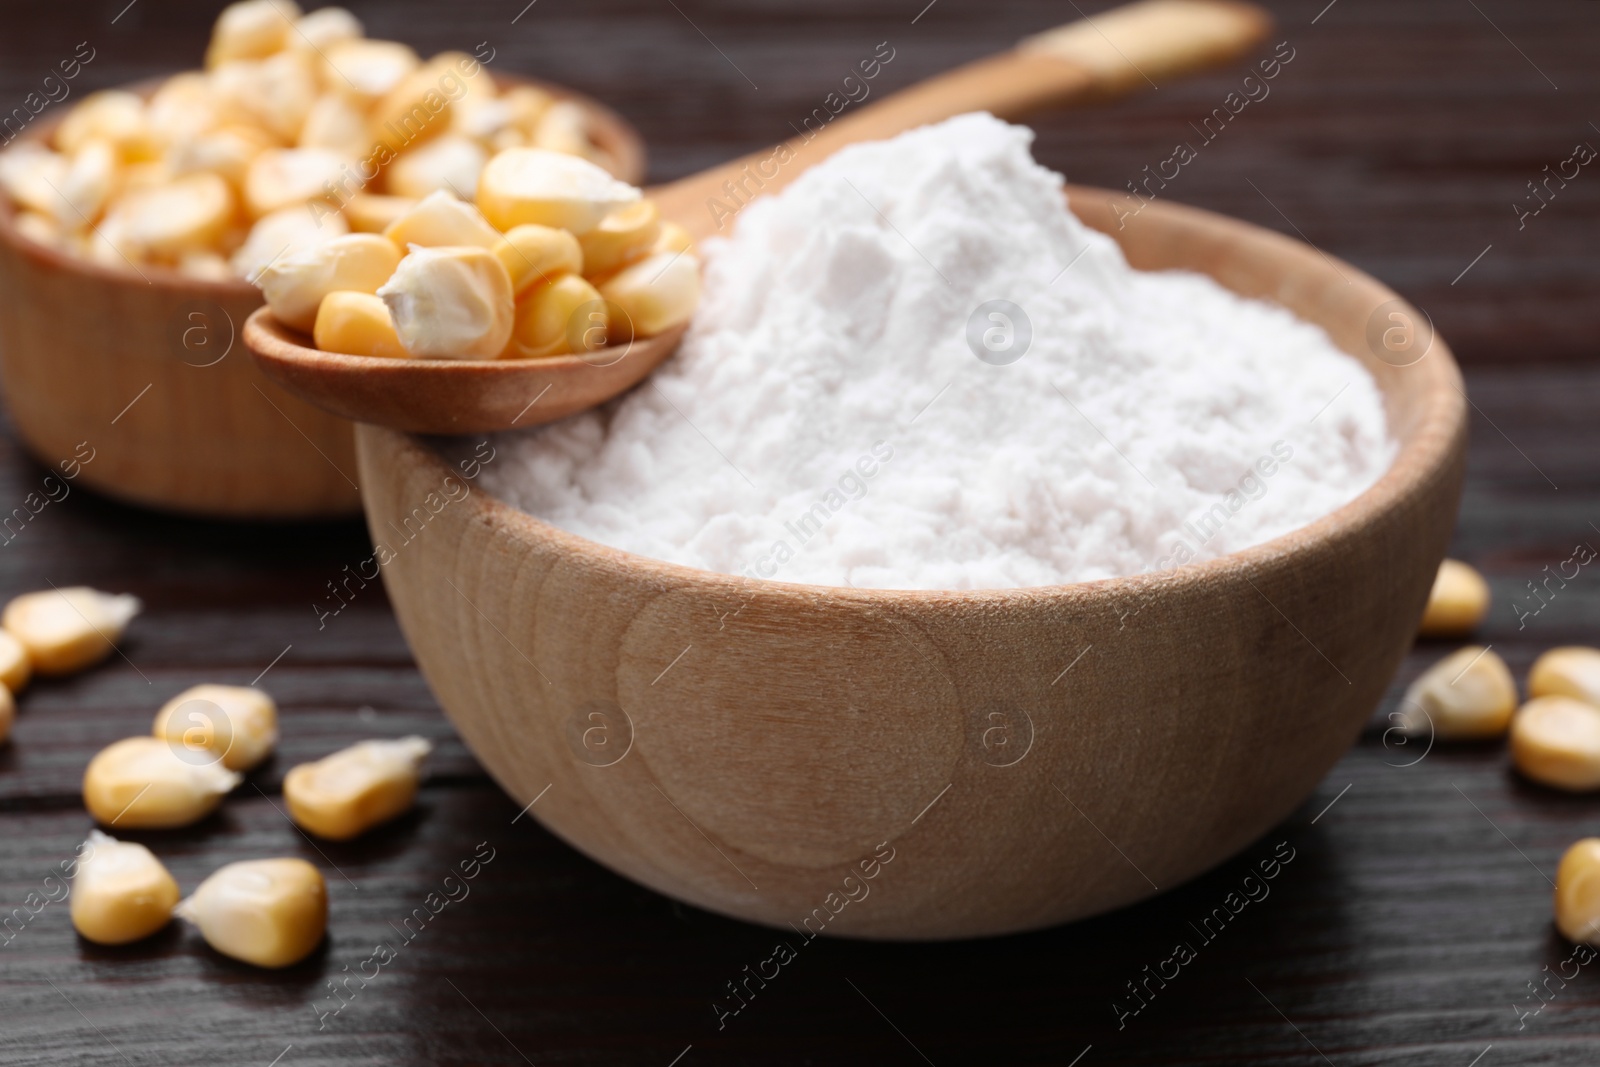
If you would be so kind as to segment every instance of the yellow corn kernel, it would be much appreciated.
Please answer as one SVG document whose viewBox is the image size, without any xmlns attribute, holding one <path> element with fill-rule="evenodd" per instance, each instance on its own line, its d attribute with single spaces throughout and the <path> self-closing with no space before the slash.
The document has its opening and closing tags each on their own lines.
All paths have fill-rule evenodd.
<svg viewBox="0 0 1600 1067">
<path fill-rule="evenodd" d="M 122 158 L 129 161 L 152 158 L 155 146 L 143 99 L 136 94 L 122 90 L 103 90 L 89 95 L 69 111 L 55 133 L 55 145 L 68 155 L 75 154 L 90 140 L 104 140 L 115 146 Z"/>
<path fill-rule="evenodd" d="M 1545 696 L 1530 700 L 1516 715 L 1511 724 L 1511 754 L 1516 768 L 1528 778 L 1552 787 L 1573 792 L 1586 792 L 1600 788 L 1600 708 L 1566 696 Z"/>
<path fill-rule="evenodd" d="M 293 22 L 301 16 L 298 7 L 290 0 L 243 0 L 225 7 L 215 22 L 205 58 L 205 66 L 210 70 L 228 61 L 256 59 L 272 55 L 286 47 L 293 32 Z"/>
<path fill-rule="evenodd" d="M 599 224 L 610 212 L 640 199 L 640 190 L 616 179 L 599 166 L 577 157 L 540 148 L 520 148 L 503 151 L 489 161 L 479 178 L 478 205 L 490 223 L 504 232 L 524 223 L 567 229 L 580 237 Z"/>
<path fill-rule="evenodd" d="M 153 736 L 167 740 L 187 762 L 219 763 L 228 770 L 245 771 L 255 767 L 270 754 L 278 739 L 276 704 L 265 691 L 251 687 L 203 684 L 190 688 L 169 700 L 156 715 L 153 725 Z"/>
<path fill-rule="evenodd" d="M 168 158 L 131 164 L 121 169 L 119 186 L 123 192 L 152 188 L 168 184 L 178 176 Z"/>
<path fill-rule="evenodd" d="M 400 340 L 410 356 L 468 360 L 497 358 L 511 339 L 516 307 L 509 274 L 498 258 L 486 248 L 459 246 L 431 248 L 415 246 L 401 262 L 389 281 L 377 293 L 389 308 Z"/>
<path fill-rule="evenodd" d="M 375 293 L 393 274 L 401 259 L 400 250 L 387 237 L 371 234 L 350 234 L 280 258 L 261 272 L 257 281 L 272 312 L 284 324 L 306 333 L 313 332 L 321 302 L 332 291 Z"/>
<path fill-rule="evenodd" d="M 692 253 L 696 250 L 694 240 L 686 229 L 675 222 L 663 221 L 656 243 L 651 251 L 675 253 L 682 252 Z"/>
<path fill-rule="evenodd" d="M 603 277 L 650 254 L 661 232 L 659 211 L 653 200 L 643 199 L 618 209 L 602 219 L 598 226 L 579 238 L 583 253 L 583 268 L 585 275 L 591 278 Z"/>
<path fill-rule="evenodd" d="M 303 50 L 321 54 L 338 43 L 362 39 L 365 31 L 359 19 L 347 9 L 340 7 L 324 7 L 304 15 L 295 20 L 292 33 L 288 37 L 288 48 L 296 50 Z"/>
<path fill-rule="evenodd" d="M 236 189 L 242 189 L 252 163 L 260 154 L 276 146 L 271 135 L 252 125 L 232 123 L 175 141 L 164 160 L 174 176 L 203 172 L 214 173 L 224 178 Z"/>
<path fill-rule="evenodd" d="M 63 243 L 64 235 L 61 226 L 53 217 L 32 211 L 20 211 L 14 216 L 13 223 L 18 232 L 28 239 L 36 243 L 52 247 L 58 247 Z"/>
<path fill-rule="evenodd" d="M 76 865 L 69 910 L 74 927 L 85 939 L 101 944 L 114 945 L 130 943 L 152 935 L 169 922 L 180 895 L 176 881 L 160 861 L 142 844 L 122 841 L 91 828 Z"/>
<path fill-rule="evenodd" d="M 9 692 L 13 694 L 20 693 L 27 685 L 31 678 L 32 668 L 27 650 L 19 640 L 8 632 L 0 629 L 0 684 Z"/>
<path fill-rule="evenodd" d="M 316 64 L 311 56 L 297 52 L 282 52 L 261 60 L 238 60 L 227 62 L 211 72 L 210 79 L 220 113 L 225 121 L 253 124 L 268 132 L 281 144 L 294 144 L 307 117 L 319 94 Z"/>
<path fill-rule="evenodd" d="M 1553 648 L 1541 655 L 1534 663 L 1528 675 L 1527 685 L 1529 698 L 1555 695 L 1566 696 L 1600 706 L 1600 649 L 1577 646 Z"/>
<path fill-rule="evenodd" d="M 474 94 L 462 98 L 452 107 L 450 133 L 469 138 L 487 148 L 494 147 L 496 137 L 505 130 L 512 128 L 514 105 L 505 97 L 494 97 L 483 94 Z M 523 143 L 527 143 L 524 134 Z"/>
<path fill-rule="evenodd" d="M 445 191 L 436 191 L 425 196 L 384 230 L 384 235 L 402 249 L 414 245 L 425 247 L 466 246 L 493 248 L 501 241 L 501 234 L 494 229 L 476 208 Z"/>
<path fill-rule="evenodd" d="M 384 358 L 408 358 L 408 353 L 401 343 L 388 308 L 381 298 L 372 294 L 356 292 L 333 292 L 326 295 L 321 302 L 313 330 L 314 343 L 321 351 Z"/>
<path fill-rule="evenodd" d="M 362 39 L 356 39 L 335 44 L 324 50 L 323 84 L 330 90 L 348 96 L 358 108 L 368 111 L 395 89 L 420 66 L 419 56 L 409 47 L 397 42 Z"/>
<path fill-rule="evenodd" d="M 1480 739 L 1503 735 L 1517 704 L 1516 688 L 1509 670 L 1499 655 L 1482 647 L 1470 646 L 1461 649 L 1426 669 L 1407 690 L 1399 706 L 1399 726 L 1411 736 L 1432 736 L 1442 740 Z"/>
<path fill-rule="evenodd" d="M 566 274 L 534 287 L 517 304 L 515 325 L 511 342 L 501 358 L 541 358 L 592 351 L 605 346 L 608 335 L 608 309 L 598 290 L 589 282 L 576 274 Z"/>
<path fill-rule="evenodd" d="M 350 228 L 357 232 L 382 234 L 401 217 L 417 205 L 417 201 L 410 198 L 362 192 L 356 194 L 347 200 L 343 209 Z"/>
<path fill-rule="evenodd" d="M 119 185 L 119 167 L 117 151 L 109 141 L 91 140 L 84 143 L 72 157 L 58 189 L 65 204 L 59 219 L 65 227 L 75 229 L 89 226 L 97 219 Z"/>
<path fill-rule="evenodd" d="M 1590 837 L 1574 843 L 1565 852 L 1558 867 L 1553 907 L 1556 925 L 1561 934 L 1573 942 L 1594 942 L 1600 934 L 1600 838 Z"/>
<path fill-rule="evenodd" d="M 363 741 L 314 762 L 292 768 L 284 778 L 283 793 L 291 818 L 304 830 L 332 840 L 347 840 L 410 809 L 419 784 L 421 763 L 432 747 L 425 738 L 411 736 L 395 740 Z"/>
<path fill-rule="evenodd" d="M 194 924 L 211 947 L 226 956 L 264 968 L 282 968 L 301 961 L 317 947 L 326 932 L 327 894 L 323 877 L 310 863 L 296 857 L 234 862 L 217 870 L 173 910 L 181 918 Z"/>
<path fill-rule="evenodd" d="M 542 117 L 556 101 L 555 95 L 536 86 L 523 85 L 511 88 L 500 97 L 509 109 L 508 124 L 523 133 L 530 143 Z"/>
<path fill-rule="evenodd" d="M 562 100 L 552 103 L 540 117 L 532 132 L 532 142 L 536 147 L 581 157 L 586 156 L 590 147 L 587 117 L 582 107 L 571 101 Z"/>
<path fill-rule="evenodd" d="M 692 254 L 657 252 L 622 269 L 600 284 L 599 291 L 613 308 L 613 343 L 619 343 L 635 337 L 655 336 L 691 319 L 699 299 L 700 289 L 699 262 Z"/>
<path fill-rule="evenodd" d="M 174 259 L 189 251 L 210 249 L 217 243 L 233 216 L 234 196 L 226 182 L 215 174 L 199 173 L 179 179 L 167 185 L 132 191 L 117 199 L 107 212 L 107 226 L 102 228 L 123 235 L 141 254 Z"/>
<path fill-rule="evenodd" d="M 104 218 L 93 231 L 82 235 L 77 246 L 78 254 L 92 262 L 114 269 L 126 269 L 129 265 L 148 260 L 146 250 L 132 241 L 126 219 L 114 213 Z"/>
<path fill-rule="evenodd" d="M 223 282 L 235 280 L 236 276 L 227 259 L 218 253 L 206 251 L 196 251 L 184 254 L 177 263 L 179 273 L 194 279 L 212 282 Z"/>
<path fill-rule="evenodd" d="M 1466 636 L 1474 630 L 1486 614 L 1489 604 L 1489 587 L 1481 575 L 1469 565 L 1456 560 L 1446 559 L 1440 564 L 1419 628 L 1421 636 L 1436 637 Z"/>
<path fill-rule="evenodd" d="M 408 75 L 373 108 L 370 118 L 374 140 L 396 153 L 421 144 L 450 128 L 454 104 L 469 95 L 494 96 L 492 79 L 466 76 L 465 71 L 479 67 L 476 60 L 460 52 L 445 52 L 437 55 Z"/>
<path fill-rule="evenodd" d="M 0 154 L 0 187 L 19 207 L 48 217 L 59 221 L 65 205 L 59 190 L 70 164 L 67 157 L 36 145 L 26 143 Z"/>
<path fill-rule="evenodd" d="M 280 256 L 290 255 L 349 234 L 349 228 L 342 215 L 335 212 L 315 212 L 302 205 L 282 209 L 264 216 L 254 223 L 247 238 L 232 256 L 231 264 L 236 274 L 253 282 L 268 265 Z"/>
<path fill-rule="evenodd" d="M 510 275 L 515 296 L 520 300 L 533 286 L 551 281 L 563 274 L 577 274 L 583 272 L 584 254 L 577 238 L 567 231 L 536 225 L 525 225 L 512 228 L 492 249 Z"/>
<path fill-rule="evenodd" d="M 348 161 L 336 152 L 321 148 L 297 148 L 293 149 L 270 149 L 259 154 L 249 165 L 244 184 L 245 205 L 253 217 L 259 217 L 284 207 L 327 199 L 332 195 L 328 190 L 343 177 L 342 171 L 349 167 Z"/>
<path fill-rule="evenodd" d="M 323 148 L 349 159 L 361 158 L 372 146 L 364 114 L 345 96 L 330 92 L 318 98 L 309 111 L 299 134 L 297 145 L 302 148 Z"/>
<path fill-rule="evenodd" d="M 155 140 L 161 145 L 170 146 L 200 135 L 215 127 L 220 121 L 221 113 L 207 75 L 196 72 L 185 72 L 170 77 L 155 90 L 146 107 L 146 121 Z"/>
<path fill-rule="evenodd" d="M 86 587 L 69 587 L 20 595 L 6 605 L 0 624 L 27 652 L 33 671 L 42 675 L 65 675 L 85 668 L 108 656 L 132 619 L 143 609 L 138 597 L 105 593 Z"/>
<path fill-rule="evenodd" d="M 413 198 L 422 198 L 435 191 L 447 190 L 462 198 L 475 197 L 480 174 L 488 158 L 488 153 L 479 143 L 468 137 L 452 133 L 445 133 L 423 144 L 400 153 L 385 171 L 385 180 L 390 193 Z"/>
<path fill-rule="evenodd" d="M 167 828 L 191 825 L 218 808 L 223 797 L 243 780 L 241 776 L 217 763 L 191 762 L 181 745 L 151 736 L 125 738 L 101 750 L 89 763 L 83 779 L 83 798 L 88 812 L 102 824 L 131 828 Z"/>
</svg>

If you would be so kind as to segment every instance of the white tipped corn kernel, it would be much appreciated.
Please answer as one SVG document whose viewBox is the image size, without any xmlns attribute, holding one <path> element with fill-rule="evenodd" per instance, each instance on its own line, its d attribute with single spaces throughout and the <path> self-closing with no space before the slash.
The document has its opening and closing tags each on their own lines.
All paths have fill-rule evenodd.
<svg viewBox="0 0 1600 1067">
<path fill-rule="evenodd" d="M 400 340 L 410 356 L 468 360 L 499 358 L 511 337 L 516 310 L 509 275 L 500 261 L 488 248 L 455 246 L 435 248 L 413 247 L 389 280 L 377 293 L 389 308 Z"/>
<path fill-rule="evenodd" d="M 363 741 L 317 761 L 293 767 L 284 779 L 283 794 L 291 817 L 304 830 L 332 840 L 347 840 L 410 809 L 420 780 L 420 765 L 432 747 L 425 738 L 412 736 L 394 740 Z"/>
<path fill-rule="evenodd" d="M 163 928 L 170 920 L 180 895 L 176 880 L 146 846 L 119 840 L 98 830 L 91 830 L 78 860 L 69 904 L 72 923 L 82 937 L 99 944 L 120 945 L 143 939 Z"/>
<path fill-rule="evenodd" d="M 202 763 L 217 762 L 230 771 L 246 771 L 256 766 L 271 753 L 278 739 L 276 704 L 265 691 L 251 687 L 203 684 L 192 687 L 169 700 L 156 715 L 153 725 L 153 736 L 163 739 L 179 749 L 185 760 Z"/>
<path fill-rule="evenodd" d="M 18 639 L 5 630 L 0 630 L 0 685 L 13 694 L 21 693 L 31 679 L 32 668 L 27 650 Z"/>
<path fill-rule="evenodd" d="M 540 358 L 592 351 L 605 346 L 608 336 L 608 310 L 598 290 L 587 280 L 575 274 L 566 274 L 532 288 L 518 304 L 512 341 L 502 358 Z"/>
<path fill-rule="evenodd" d="M 328 352 L 384 358 L 408 358 L 408 353 L 400 341 L 387 305 L 378 296 L 366 293 L 338 291 L 327 294 L 321 302 L 312 335 L 317 348 Z"/>
<path fill-rule="evenodd" d="M 298 147 L 327 149 L 343 157 L 353 159 L 361 157 L 372 147 L 365 116 L 349 99 L 331 91 L 321 96 L 311 108 L 301 129 L 298 140 Z"/>
<path fill-rule="evenodd" d="M 653 201 L 644 199 L 625 206 L 606 216 L 596 228 L 579 238 L 583 253 L 583 273 L 592 279 L 605 276 L 650 254 L 661 232 L 659 210 Z"/>
<path fill-rule="evenodd" d="M 240 775 L 214 762 L 195 761 L 181 745 L 151 736 L 125 738 L 105 748 L 91 760 L 84 774 L 83 797 L 88 812 L 102 824 L 131 828 L 169 828 L 189 825 L 207 816 L 219 806 L 223 797 L 243 780 Z"/>
<path fill-rule="evenodd" d="M 58 189 L 66 205 L 60 220 L 68 228 L 88 227 L 100 215 L 119 183 L 118 153 L 109 141 L 92 140 L 85 143 L 72 158 Z"/>
<path fill-rule="evenodd" d="M 234 280 L 236 276 L 227 259 L 218 253 L 206 251 L 197 251 L 184 254 L 177 263 L 179 273 L 194 279 L 212 282 L 223 282 Z"/>
<path fill-rule="evenodd" d="M 174 176 L 203 172 L 213 173 L 225 179 L 236 189 L 242 189 L 252 163 L 260 154 L 276 146 L 270 134 L 252 125 L 233 123 L 175 141 L 164 160 Z"/>
<path fill-rule="evenodd" d="M 480 174 L 488 159 L 488 153 L 478 142 L 462 135 L 446 133 L 424 144 L 401 153 L 386 169 L 385 178 L 389 191 L 393 194 L 420 199 L 435 191 L 447 190 L 461 197 L 472 198 L 476 192 Z"/>
<path fill-rule="evenodd" d="M 22 208 L 58 220 L 66 209 L 60 189 L 70 163 L 65 156 L 33 144 L 25 144 L 0 154 L 0 188 Z"/>
<path fill-rule="evenodd" d="M 599 290 L 613 309 L 613 344 L 633 338 L 654 336 L 688 321 L 692 316 L 699 299 L 700 277 L 698 260 L 691 254 L 658 252 L 622 269 L 600 284 Z"/>
<path fill-rule="evenodd" d="M 136 596 L 103 593 L 88 587 L 69 587 L 20 595 L 6 605 L 0 624 L 27 652 L 33 671 L 42 675 L 65 675 L 85 668 L 108 656 L 132 619 L 143 609 Z"/>
<path fill-rule="evenodd" d="M 610 212 L 640 199 L 640 190 L 616 179 L 599 166 L 574 156 L 539 148 L 504 150 L 489 161 L 479 178 L 478 205 L 491 224 L 504 232 L 524 223 L 566 229 L 580 236 L 597 226 Z"/>
<path fill-rule="evenodd" d="M 177 180 L 168 185 L 136 190 L 119 197 L 108 209 L 105 228 L 124 236 L 129 243 L 143 254 L 165 258 L 176 258 L 189 251 L 210 249 L 217 243 L 233 217 L 234 195 L 225 181 L 215 174 L 197 173 Z"/>
<path fill-rule="evenodd" d="M 306 333 L 313 332 L 321 302 L 332 291 L 375 293 L 393 274 L 401 259 L 400 250 L 387 237 L 371 234 L 350 234 L 280 258 L 260 273 L 257 282 L 273 314 L 286 325 Z"/>
<path fill-rule="evenodd" d="M 244 189 L 246 206 L 252 215 L 258 217 L 282 208 L 330 197 L 329 187 L 336 189 L 343 170 L 349 166 L 347 159 L 332 150 L 321 148 L 298 148 L 294 149 L 273 149 L 260 153 L 251 163 L 246 174 Z"/>
<path fill-rule="evenodd" d="M 324 52 L 331 47 L 342 42 L 363 39 L 364 27 L 358 18 L 347 9 L 340 7 L 324 7 L 303 15 L 294 22 L 294 31 L 288 36 L 288 47 L 297 50 L 306 50 L 316 53 Z"/>
<path fill-rule="evenodd" d="M 1572 792 L 1584 792 L 1600 789 L 1600 708 L 1566 696 L 1546 696 L 1530 700 L 1516 715 L 1511 724 L 1511 754 L 1516 768 L 1528 778 L 1546 785 Z"/>
<path fill-rule="evenodd" d="M 357 39 L 335 44 L 324 50 L 325 58 L 322 81 L 329 90 L 348 96 L 360 109 L 369 110 L 396 88 L 421 64 L 417 54 L 406 45 L 388 41 Z"/>
<path fill-rule="evenodd" d="M 587 156 L 590 146 L 585 112 L 581 106 L 571 101 L 556 101 L 549 106 L 540 117 L 532 131 L 532 144 L 539 148 L 581 157 Z"/>
<path fill-rule="evenodd" d="M 212 72 L 211 79 L 222 115 L 236 121 L 254 123 L 273 135 L 281 143 L 294 144 L 319 93 L 316 64 L 311 56 L 296 52 L 283 52 L 259 61 L 240 60 L 227 63 Z"/>
<path fill-rule="evenodd" d="M 1499 655 L 1482 647 L 1468 646 L 1446 657 L 1422 673 L 1405 692 L 1399 711 L 1401 728 L 1413 736 L 1432 736 L 1442 740 L 1482 739 L 1499 736 L 1505 732 L 1517 703 L 1516 688 L 1509 670 Z"/>
<path fill-rule="evenodd" d="M 236 274 L 253 282 L 264 268 L 280 256 L 292 254 L 347 235 L 350 230 L 342 215 L 329 209 L 325 212 L 298 205 L 265 215 L 253 225 L 246 240 L 232 256 L 231 264 Z M 322 208 L 320 201 L 313 207 Z"/>
<path fill-rule="evenodd" d="M 408 75 L 373 108 L 370 116 L 375 140 L 395 153 L 420 145 L 450 128 L 454 104 L 470 95 L 494 96 L 492 78 L 467 77 L 463 71 L 479 66 L 474 58 L 458 52 L 445 52 L 437 55 Z"/>
<path fill-rule="evenodd" d="M 1529 698 L 1554 695 L 1568 696 L 1600 707 L 1600 649 L 1577 646 L 1553 648 L 1537 658 L 1530 670 L 1527 683 Z"/>
<path fill-rule="evenodd" d="M 566 231 L 538 225 L 525 225 L 512 228 L 494 247 L 493 251 L 507 269 L 512 281 L 514 294 L 519 299 L 536 285 L 552 281 L 564 274 L 577 274 L 583 271 L 584 257 L 578 239 Z"/>
<path fill-rule="evenodd" d="M 1490 592 L 1487 583 L 1471 565 L 1447 558 L 1440 565 L 1419 628 L 1421 636 L 1436 637 L 1464 636 L 1471 633 L 1482 620 L 1488 609 Z"/>
<path fill-rule="evenodd" d="M 493 228 L 476 208 L 443 190 L 426 195 L 384 230 L 384 235 L 402 249 L 415 244 L 422 247 L 467 246 L 493 248 L 501 242 L 501 234 Z"/>
<path fill-rule="evenodd" d="M 1553 906 L 1555 922 L 1560 933 L 1571 941 L 1582 943 L 1600 940 L 1600 838 L 1590 837 L 1574 843 L 1565 852 L 1558 867 Z"/>
<path fill-rule="evenodd" d="M 213 90 L 206 75 L 196 72 L 185 72 L 170 77 L 152 94 L 146 109 L 146 119 L 152 134 L 161 145 L 170 146 L 207 132 L 218 124 L 221 116 Z"/>
<path fill-rule="evenodd" d="M 298 7 L 290 0 L 243 0 L 225 7 L 215 22 L 205 58 L 205 65 L 209 70 L 229 61 L 257 59 L 272 55 L 286 47 L 293 32 L 293 22 L 301 16 Z"/>
<path fill-rule="evenodd" d="M 693 238 L 685 228 L 675 222 L 663 221 L 656 243 L 652 251 L 673 253 L 684 252 L 692 253 L 696 250 Z"/>
<path fill-rule="evenodd" d="M 122 90 L 107 90 L 90 94 L 68 112 L 55 133 L 56 146 L 71 156 L 92 140 L 104 140 L 115 146 L 123 159 L 130 161 L 152 157 L 155 148 L 143 99 L 136 94 Z"/>
<path fill-rule="evenodd" d="M 410 198 L 379 194 L 359 193 L 346 200 L 343 212 L 351 229 L 357 232 L 382 234 L 401 217 L 416 206 L 417 201 Z"/>
<path fill-rule="evenodd" d="M 493 97 L 482 94 L 472 94 L 457 102 L 452 108 L 450 132 L 454 134 L 470 138 L 488 149 L 494 147 L 497 135 L 513 126 L 514 106 L 506 97 Z M 517 130 L 525 144 L 526 135 Z"/>
<path fill-rule="evenodd" d="M 29 240 L 39 244 L 54 247 L 60 246 L 64 239 L 62 228 L 53 217 L 32 211 L 19 211 L 13 219 L 13 223 L 18 232 Z"/>
<path fill-rule="evenodd" d="M 509 124 L 519 130 L 531 140 L 543 116 L 556 101 L 553 94 L 536 86 L 523 85 L 510 88 L 500 98 L 510 110 Z"/>
<path fill-rule="evenodd" d="M 177 916 L 196 925 L 209 945 L 222 954 L 264 968 L 282 968 L 300 961 L 313 951 L 325 935 L 327 912 L 327 893 L 323 876 L 310 864 L 296 857 L 235 862 L 217 870 L 174 909 Z"/>
</svg>

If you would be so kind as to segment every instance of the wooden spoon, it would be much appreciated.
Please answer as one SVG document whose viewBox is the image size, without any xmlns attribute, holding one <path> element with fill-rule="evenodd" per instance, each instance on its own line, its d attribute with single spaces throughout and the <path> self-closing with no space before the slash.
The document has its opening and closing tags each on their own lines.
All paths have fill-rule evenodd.
<svg viewBox="0 0 1600 1067">
<path fill-rule="evenodd" d="M 685 227 L 697 240 L 727 229 L 738 209 L 753 196 L 777 192 L 810 166 L 848 144 L 881 139 L 965 112 L 984 110 L 1011 120 L 1036 109 L 1109 99 L 1175 77 L 1232 61 L 1263 39 L 1272 22 L 1261 9 L 1238 0 L 1143 0 L 1027 38 L 1012 50 L 977 61 L 840 116 L 804 136 L 648 191 L 665 217 Z M 506 361 L 398 360 L 321 352 L 262 308 L 248 318 L 242 337 L 266 376 L 319 408 L 350 419 L 412 432 L 444 434 L 488 432 L 554 421 L 606 401 L 637 384 L 675 350 L 685 328 L 582 356 Z"/>
</svg>

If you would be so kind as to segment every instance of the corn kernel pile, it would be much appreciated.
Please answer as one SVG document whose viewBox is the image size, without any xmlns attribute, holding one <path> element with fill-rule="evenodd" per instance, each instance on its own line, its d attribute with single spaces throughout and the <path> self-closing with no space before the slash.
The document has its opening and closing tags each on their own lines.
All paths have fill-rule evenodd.
<svg viewBox="0 0 1600 1067">
<path fill-rule="evenodd" d="M 26 237 L 116 269 L 169 268 L 201 280 L 254 279 L 272 259 L 355 231 L 378 232 L 414 202 L 442 188 L 471 196 L 492 153 L 531 146 L 609 168 L 616 164 L 592 139 L 583 108 L 530 85 L 499 91 L 479 56 L 448 52 L 425 61 L 403 43 L 365 39 L 361 22 L 341 7 L 302 13 L 291 0 L 246 0 L 227 7 L 215 23 L 203 70 L 169 77 L 148 99 L 122 89 L 91 94 L 66 114 L 49 145 L 25 141 L 0 155 L 0 187 L 17 208 L 16 227 Z"/>
</svg>

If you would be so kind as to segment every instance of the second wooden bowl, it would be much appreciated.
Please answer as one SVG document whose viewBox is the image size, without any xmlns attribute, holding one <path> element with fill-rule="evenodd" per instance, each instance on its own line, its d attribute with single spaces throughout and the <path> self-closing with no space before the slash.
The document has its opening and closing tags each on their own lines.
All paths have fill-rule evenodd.
<svg viewBox="0 0 1600 1067">
<path fill-rule="evenodd" d="M 1038 928 L 1128 904 L 1194 877 L 1248 845 L 1299 805 L 1362 729 L 1409 645 L 1456 517 L 1467 426 L 1460 375 L 1441 340 L 1415 360 L 1374 347 L 1372 323 L 1411 311 L 1380 283 L 1302 244 L 1241 222 L 1158 201 L 1116 230 L 1113 193 L 1077 188 L 1069 196 L 1080 217 L 1114 235 L 1135 267 L 1200 270 L 1241 294 L 1270 299 L 1321 326 L 1376 376 L 1399 449 L 1391 469 L 1357 500 L 1306 527 L 1241 553 L 1164 572 L 1077 585 L 974 592 L 863 591 L 744 580 L 645 559 L 573 536 L 472 489 L 472 477 L 495 456 L 485 442 L 445 456 L 434 443 L 366 425 L 358 429 L 361 483 L 389 594 L 423 673 L 463 738 L 519 805 L 568 842 L 618 872 L 688 903 L 779 928 L 792 947 L 818 933 L 881 938 L 956 938 Z"/>
</svg>

